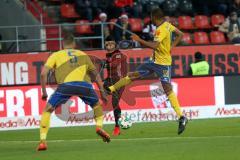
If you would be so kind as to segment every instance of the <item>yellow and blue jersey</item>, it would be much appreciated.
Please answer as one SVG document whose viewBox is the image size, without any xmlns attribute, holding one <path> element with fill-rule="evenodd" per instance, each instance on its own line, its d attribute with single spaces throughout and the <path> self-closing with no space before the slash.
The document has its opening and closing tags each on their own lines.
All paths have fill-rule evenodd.
<svg viewBox="0 0 240 160">
<path fill-rule="evenodd" d="M 91 82 L 91 80 L 88 74 L 89 71 L 95 70 L 95 67 L 87 54 L 79 50 L 71 49 L 65 49 L 53 53 L 47 60 L 46 64 L 44 65 L 50 68 L 55 70 L 55 77 L 58 84 L 70 82 L 82 81 L 87 82 Z"/>
<path fill-rule="evenodd" d="M 59 85 L 54 93 L 50 98 L 48 102 L 52 107 L 56 108 L 62 104 L 66 103 L 71 96 L 79 96 L 84 102 L 86 104 L 90 105 L 91 107 L 95 106 L 98 102 L 98 97 L 92 86 L 90 77 L 88 76 L 88 72 L 95 70 L 95 67 L 87 54 L 79 50 L 71 49 L 64 49 L 54 53 L 50 56 L 45 64 L 45 66 L 49 68 L 54 69 L 55 75 L 56 80 Z"/>
<path fill-rule="evenodd" d="M 171 65 L 172 61 L 171 54 L 171 48 L 172 34 L 175 30 L 176 29 L 172 24 L 168 22 L 165 22 L 158 27 L 157 27 L 154 38 L 154 41 L 159 42 L 159 46 L 155 49 L 153 55 L 151 59 L 155 62 L 154 63 L 161 65 Z"/>
</svg>

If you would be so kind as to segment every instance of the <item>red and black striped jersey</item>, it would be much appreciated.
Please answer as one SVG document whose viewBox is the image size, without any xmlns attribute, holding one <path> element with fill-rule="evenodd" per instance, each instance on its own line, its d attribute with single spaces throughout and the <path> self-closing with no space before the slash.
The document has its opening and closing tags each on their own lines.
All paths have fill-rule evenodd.
<svg viewBox="0 0 240 160">
<path fill-rule="evenodd" d="M 127 59 L 126 55 L 122 54 L 119 50 L 117 50 L 112 53 L 107 53 L 106 56 L 106 63 L 107 73 L 107 77 L 110 78 L 116 79 L 124 77 L 127 75 Z"/>
</svg>

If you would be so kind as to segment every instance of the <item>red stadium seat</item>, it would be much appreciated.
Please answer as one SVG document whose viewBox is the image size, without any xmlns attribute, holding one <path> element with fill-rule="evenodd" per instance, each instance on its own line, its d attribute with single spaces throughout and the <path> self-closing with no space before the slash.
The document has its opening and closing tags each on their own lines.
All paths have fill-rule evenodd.
<svg viewBox="0 0 240 160">
<path fill-rule="evenodd" d="M 194 43 L 197 44 L 209 44 L 209 40 L 208 36 L 206 32 L 195 32 L 194 35 Z"/>
<path fill-rule="evenodd" d="M 211 28 L 208 17 L 204 15 L 198 15 L 196 16 L 195 17 L 195 24 L 196 28 L 201 29 L 207 29 Z"/>
<path fill-rule="evenodd" d="M 224 15 L 218 14 L 214 14 L 216 15 L 212 15 L 211 18 L 211 22 L 212 26 L 215 26 L 220 24 L 224 22 L 225 20 L 225 19 Z"/>
<path fill-rule="evenodd" d="M 150 17 L 145 17 L 144 20 L 143 20 L 145 25 L 149 23 L 150 23 L 151 19 Z"/>
<path fill-rule="evenodd" d="M 178 19 L 179 29 L 194 29 L 193 23 L 191 17 L 189 16 L 182 16 L 178 17 Z"/>
<path fill-rule="evenodd" d="M 224 33 L 223 33 L 219 31 L 212 31 L 210 34 L 211 43 L 216 43 L 214 44 L 222 43 L 226 43 L 226 39 L 225 38 Z"/>
<path fill-rule="evenodd" d="M 93 32 L 91 27 L 89 24 L 85 24 L 90 22 L 87 20 L 77 20 L 76 23 L 76 31 L 77 33 L 86 35 L 87 34 L 92 34 Z"/>
<path fill-rule="evenodd" d="M 59 27 L 55 26 L 46 26 L 46 35 L 47 39 L 54 38 L 59 38 Z M 59 50 L 60 49 L 59 40 L 47 40 L 47 49 L 51 51 Z"/>
<path fill-rule="evenodd" d="M 62 4 L 60 8 L 61 16 L 65 18 L 79 18 L 80 17 L 76 12 L 74 6 L 75 5 L 69 4 Z"/>
<path fill-rule="evenodd" d="M 91 22 L 96 23 L 100 23 L 100 20 L 99 19 L 95 19 Z"/>
<path fill-rule="evenodd" d="M 137 18 L 129 18 L 129 21 L 128 19 L 130 26 L 131 24 L 131 30 L 134 32 L 142 32 L 143 28 L 143 24 L 141 19 Z"/>
<path fill-rule="evenodd" d="M 192 38 L 190 33 L 184 33 L 182 40 L 185 44 L 192 44 L 193 42 L 192 43 Z"/>
</svg>

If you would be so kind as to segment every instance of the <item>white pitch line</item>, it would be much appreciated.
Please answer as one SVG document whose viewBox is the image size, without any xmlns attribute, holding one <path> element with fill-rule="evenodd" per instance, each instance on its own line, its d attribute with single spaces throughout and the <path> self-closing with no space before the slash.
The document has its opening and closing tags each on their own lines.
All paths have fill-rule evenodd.
<svg viewBox="0 0 240 160">
<path fill-rule="evenodd" d="M 210 139 L 229 138 L 240 138 L 240 136 L 212 136 L 206 137 L 208 136 L 204 136 L 200 137 L 153 137 L 137 138 L 128 138 L 130 139 L 125 138 L 117 139 L 110 139 L 113 141 L 134 141 L 151 140 L 164 140 L 173 139 L 177 140 L 186 139 Z M 84 142 L 97 141 L 101 141 L 100 137 L 99 139 L 84 139 L 62 140 L 48 140 L 47 142 L 59 143 L 60 142 Z M 36 143 L 40 141 L 23 141 L 19 140 L 21 141 L 0 141 L 0 143 Z"/>
</svg>

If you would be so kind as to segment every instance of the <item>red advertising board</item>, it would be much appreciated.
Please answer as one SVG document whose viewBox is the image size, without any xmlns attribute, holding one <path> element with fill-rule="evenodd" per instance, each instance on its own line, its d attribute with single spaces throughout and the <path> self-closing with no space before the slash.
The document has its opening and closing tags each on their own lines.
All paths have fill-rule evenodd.
<svg viewBox="0 0 240 160">
<path fill-rule="evenodd" d="M 13 117 L 34 116 L 39 115 L 47 102 L 41 100 L 41 89 L 39 85 L 32 85 L 34 86 L 2 87 L 0 89 L 0 117 Z M 125 88 L 123 95 L 120 101 L 120 105 L 123 110 L 150 109 L 171 108 L 170 104 L 165 94 L 164 94 L 158 81 L 154 80 L 142 80 L 131 83 L 131 85 Z M 214 82 L 214 77 L 208 77 L 202 78 L 181 78 L 173 80 L 173 84 L 174 90 L 178 97 L 180 102 L 181 106 L 185 107 L 214 106 L 215 104 Z M 71 99 L 70 110 L 72 112 L 87 112 L 89 108 L 78 98 L 74 97 L 76 98 Z M 104 106 L 104 110 L 111 110 L 111 97 L 109 96 L 108 106 Z M 48 86 L 48 95 L 52 94 L 54 90 L 53 86 Z"/>
<path fill-rule="evenodd" d="M 195 46 L 177 47 L 172 50 L 172 55 L 173 59 L 172 66 L 172 76 L 183 76 L 188 74 L 189 64 L 192 63 L 193 59 L 194 52 L 200 51 L 204 54 L 206 59 L 210 65 L 210 72 L 213 74 L 240 74 L 240 46 L 234 45 L 217 45 L 215 46 Z M 42 53 L 37 53 L 15 54 L 0 54 L 0 85 L 30 84 L 38 84 L 40 80 L 40 74 L 41 68 L 49 55 L 46 51 Z M 146 59 L 151 56 L 153 50 L 147 49 L 134 49 L 130 50 L 121 50 L 128 58 L 128 63 L 142 63 Z M 97 50 L 95 51 L 85 51 L 89 54 L 97 57 L 101 59 L 105 58 L 105 50 Z"/>
</svg>

